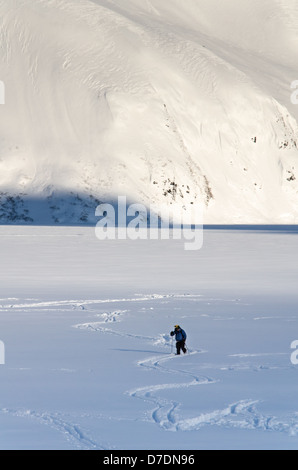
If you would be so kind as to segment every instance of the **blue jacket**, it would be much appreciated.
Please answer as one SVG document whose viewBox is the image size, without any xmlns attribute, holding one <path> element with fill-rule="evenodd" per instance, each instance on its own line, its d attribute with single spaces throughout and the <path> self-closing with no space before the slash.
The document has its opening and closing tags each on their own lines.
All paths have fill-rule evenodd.
<svg viewBox="0 0 298 470">
<path fill-rule="evenodd" d="M 185 341 L 187 337 L 187 336 L 184 330 L 182 329 L 178 329 L 180 330 L 175 330 L 174 332 L 176 339 L 177 342 L 181 341 Z"/>
</svg>

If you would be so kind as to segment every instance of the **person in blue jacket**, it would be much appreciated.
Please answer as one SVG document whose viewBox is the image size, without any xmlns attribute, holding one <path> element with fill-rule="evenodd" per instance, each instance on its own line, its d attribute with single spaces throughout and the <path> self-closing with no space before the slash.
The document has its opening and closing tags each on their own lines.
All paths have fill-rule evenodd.
<svg viewBox="0 0 298 470">
<path fill-rule="evenodd" d="M 182 350 L 184 354 L 188 351 L 187 350 L 185 346 L 185 343 L 187 336 L 185 332 L 179 325 L 175 325 L 174 329 L 175 330 L 170 332 L 170 335 L 173 336 L 175 335 L 176 343 L 177 355 L 180 355 L 180 351 Z"/>
</svg>

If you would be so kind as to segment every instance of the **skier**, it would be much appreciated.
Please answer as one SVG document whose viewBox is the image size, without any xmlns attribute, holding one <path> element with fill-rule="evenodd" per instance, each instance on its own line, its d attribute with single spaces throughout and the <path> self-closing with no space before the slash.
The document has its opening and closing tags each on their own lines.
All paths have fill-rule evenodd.
<svg viewBox="0 0 298 470">
<path fill-rule="evenodd" d="M 175 330 L 170 332 L 170 335 L 173 336 L 175 335 L 176 343 L 176 347 L 177 351 L 176 355 L 180 355 L 180 351 L 182 350 L 184 354 L 188 351 L 187 350 L 185 346 L 185 343 L 187 336 L 184 330 L 180 328 L 180 326 L 179 325 L 175 325 L 174 329 Z"/>
</svg>

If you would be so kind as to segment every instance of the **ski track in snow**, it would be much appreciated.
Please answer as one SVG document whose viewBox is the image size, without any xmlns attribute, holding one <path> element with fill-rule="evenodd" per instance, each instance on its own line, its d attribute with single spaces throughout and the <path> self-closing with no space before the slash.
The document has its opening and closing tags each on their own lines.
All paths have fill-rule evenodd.
<svg viewBox="0 0 298 470">
<path fill-rule="evenodd" d="M 259 400 L 254 400 L 244 399 L 232 404 L 221 410 L 215 410 L 208 413 L 204 413 L 193 418 L 181 420 L 177 426 L 177 430 L 186 431 L 191 431 L 198 430 L 206 425 L 211 425 L 222 426 L 228 428 L 232 428 L 281 432 L 286 433 L 292 436 L 296 436 L 298 432 L 298 412 L 288 417 L 282 418 L 278 418 L 274 416 L 266 415 L 257 410 L 256 406 L 259 402 Z"/>
<path fill-rule="evenodd" d="M 136 296 L 131 298 L 102 299 L 82 300 L 59 300 L 43 302 L 38 301 L 25 303 L 5 303 L 0 306 L 0 311 L 6 311 L 6 309 L 38 309 L 54 308 L 59 307 L 69 307 L 83 309 L 88 306 L 92 305 L 113 303 L 128 302 L 140 302 L 156 300 L 169 299 L 174 299 L 172 298 L 180 299 L 184 298 L 198 300 L 198 298 L 202 297 L 201 295 L 183 294 L 158 294 L 142 295 L 136 294 Z M 20 299 L 8 298 L 6 299 L 0 299 L 0 301 L 5 302 L 13 300 L 18 300 Z M 36 300 L 34 299 L 26 299 L 29 301 Z"/>
<path fill-rule="evenodd" d="M 149 403 L 151 407 L 145 420 L 154 423 L 164 430 L 175 432 L 196 431 L 207 425 L 231 428 L 281 432 L 294 436 L 298 435 L 298 413 L 294 413 L 290 416 L 278 417 L 264 414 L 257 409 L 260 400 L 242 399 L 228 405 L 221 409 L 216 409 L 200 413 L 196 416 L 186 418 L 182 416 L 182 403 L 171 399 L 169 392 L 167 397 L 163 392 L 180 389 L 187 389 L 194 386 L 211 385 L 219 381 L 214 378 L 187 370 L 187 357 L 206 352 L 201 350 L 195 351 L 189 350 L 189 354 L 178 358 L 170 354 L 157 355 L 137 361 L 137 366 L 149 370 L 175 377 L 179 376 L 179 380 L 163 382 L 133 389 L 126 392 L 129 396 Z M 22 303 L 11 303 L 21 300 L 14 298 L 1 299 L 0 312 L 10 308 L 25 312 L 29 309 L 36 309 L 47 312 L 52 309 L 57 310 L 67 308 L 84 310 L 99 305 L 126 302 L 168 301 L 175 300 L 202 301 L 201 295 L 181 294 L 153 294 L 147 295 L 139 294 L 131 298 L 88 300 L 70 300 L 41 302 L 36 299 L 28 299 Z M 51 427 L 64 435 L 76 448 L 85 449 L 112 449 L 113 447 L 105 443 L 96 441 L 89 437 L 78 425 L 63 418 L 63 414 L 22 410 L 10 410 L 3 407 L 0 412 L 23 418 L 35 419 L 40 423 Z M 146 341 L 159 347 L 168 349 L 171 345 L 171 339 L 169 335 L 160 335 L 159 338 L 114 330 L 103 325 L 121 321 L 123 315 L 130 311 L 121 309 L 102 313 L 91 312 L 97 320 L 73 325 L 74 328 Z M 224 365 L 200 364 L 199 370 L 245 370 L 260 371 L 280 367 L 249 364 Z M 279 356 L 285 353 L 239 353 L 230 355 L 231 358 L 247 359 L 265 356 Z M 210 300 L 216 302 L 221 299 L 203 299 L 210 305 Z M 169 365 L 175 360 L 175 368 Z M 230 302 L 240 302 L 239 299 Z M 213 316 L 213 320 L 219 319 Z"/>
<path fill-rule="evenodd" d="M 66 418 L 60 413 L 50 413 L 46 411 L 38 411 L 22 409 L 17 410 L 13 409 L 1 408 L 0 413 L 9 415 L 23 419 L 29 419 L 34 420 L 43 425 L 49 426 L 53 429 L 62 434 L 75 448 L 82 449 L 88 449 L 107 450 L 114 448 L 108 444 L 103 442 L 98 442 L 88 436 L 86 432 L 77 424 Z M 137 295 L 133 298 L 86 300 L 70 300 L 41 302 L 36 299 L 26 299 L 25 303 L 12 303 L 12 302 L 21 300 L 17 298 L 1 298 L 0 312 L 4 312 L 8 310 L 14 309 L 20 312 L 28 312 L 33 309 L 37 309 L 42 312 L 55 311 L 62 307 L 85 310 L 87 306 L 94 306 L 100 304 L 104 304 L 126 302 L 141 302 L 153 300 L 160 300 L 173 298 L 189 298 L 188 294 L 179 295 L 173 294 L 162 295 L 158 294 L 150 295 Z M 101 320 L 97 321 L 73 326 L 77 328 L 96 331 L 102 333 L 108 333 L 128 337 L 136 338 L 149 341 L 155 338 L 119 332 L 100 326 L 107 323 L 113 323 L 119 321 L 122 315 L 128 312 L 128 310 L 118 310 L 94 315 Z M 4 302 L 11 302 L 8 304 Z"/>
<path fill-rule="evenodd" d="M 184 355 L 179 358 L 172 355 L 161 357 L 157 355 L 138 361 L 137 366 L 150 370 L 155 370 L 161 373 L 175 376 L 179 375 L 182 379 L 178 382 L 168 383 L 161 383 L 138 388 L 126 392 L 130 397 L 139 399 L 147 402 L 154 407 L 149 413 L 149 421 L 154 423 L 166 431 L 178 432 L 195 431 L 205 426 L 216 426 L 220 427 L 281 432 L 291 435 L 298 435 L 298 413 L 290 417 L 278 418 L 266 415 L 257 410 L 259 400 L 243 399 L 228 405 L 224 408 L 202 413 L 194 417 L 185 419 L 180 416 L 179 412 L 182 407 L 182 403 L 163 396 L 159 393 L 176 389 L 185 389 L 195 386 L 215 384 L 218 380 L 209 376 L 195 374 L 182 368 L 177 369 L 176 364 L 174 369 L 167 365 L 172 361 L 183 360 Z M 152 337 L 117 331 L 101 326 L 106 320 L 75 325 L 77 328 L 125 337 L 145 340 L 158 346 L 170 348 L 171 340 L 168 335 L 162 335 L 157 339 Z M 274 366 L 243 364 L 225 366 L 201 365 L 200 370 L 208 369 L 221 370 L 245 370 L 260 371 L 278 368 Z M 284 355 L 284 353 L 252 353 L 250 354 L 234 354 L 229 357 L 242 358 L 248 358 Z M 198 354 L 205 351 L 190 351 L 187 356 Z M 201 300 L 190 296 L 187 300 Z M 159 300 L 169 296 L 158 296 Z M 157 298 L 154 296 L 150 296 L 145 299 Z M 183 299 L 184 295 L 176 297 Z"/>
<path fill-rule="evenodd" d="M 178 359 L 170 355 L 161 359 L 158 355 L 138 362 L 139 366 L 160 371 L 166 373 L 179 374 L 190 379 L 186 382 L 170 383 L 153 385 L 136 389 L 128 392 L 131 397 L 141 399 L 153 404 L 155 408 L 152 412 L 152 420 L 163 429 L 169 431 L 196 431 L 207 425 L 241 429 L 271 431 L 286 433 L 295 437 L 298 433 L 298 413 L 282 418 L 278 418 L 274 416 L 262 414 L 257 408 L 260 400 L 243 399 L 231 404 L 224 408 L 203 413 L 191 418 L 185 419 L 179 416 L 179 409 L 181 404 L 172 400 L 158 396 L 159 391 L 184 388 L 201 385 L 207 385 L 214 384 L 219 381 L 210 377 L 196 375 L 183 369 L 171 368 L 164 366 L 169 361 Z M 196 351 L 189 353 L 192 355 L 197 354 L 201 351 Z"/>
<path fill-rule="evenodd" d="M 77 424 L 70 422 L 60 413 L 39 412 L 32 410 L 17 410 L 2 408 L 0 411 L 3 414 L 7 414 L 21 418 L 34 420 L 43 425 L 49 426 L 56 431 L 62 434 L 71 445 L 80 450 L 106 450 L 113 449 L 113 447 L 106 443 L 99 443 L 87 436 L 87 432 L 85 431 Z"/>
<path fill-rule="evenodd" d="M 228 406 L 222 410 L 216 410 L 206 413 L 202 413 L 196 417 L 182 420 L 177 424 L 177 429 L 184 431 L 188 431 L 197 430 L 206 425 L 228 426 L 233 425 L 236 427 L 243 428 L 247 427 L 248 419 L 247 421 L 246 413 L 247 411 L 251 412 L 253 405 L 257 403 L 256 401 L 242 400 L 238 402 Z M 252 413 L 252 418 L 254 418 Z"/>
<path fill-rule="evenodd" d="M 195 375 L 192 373 L 185 370 L 173 369 L 165 366 L 164 364 L 174 359 L 181 360 L 172 355 L 168 355 L 164 358 L 160 358 L 160 356 L 155 356 L 138 362 L 138 366 L 153 369 L 166 373 L 175 374 L 188 378 L 187 382 L 183 381 L 172 383 L 165 383 L 143 387 L 127 392 L 132 397 L 144 400 L 154 404 L 154 409 L 151 413 L 153 421 L 165 430 L 174 431 L 178 430 L 179 420 L 176 413 L 181 405 L 180 403 L 164 398 L 159 397 L 156 392 L 167 390 L 186 388 L 194 386 L 210 384 L 217 382 L 213 379 L 208 377 Z M 198 351 L 188 353 L 192 355 L 199 353 Z"/>
<path fill-rule="evenodd" d="M 222 409 L 216 409 L 209 412 L 203 412 L 194 417 L 185 419 L 178 414 L 183 404 L 170 398 L 161 396 L 160 392 L 168 391 L 176 389 L 185 389 L 195 386 L 215 384 L 219 380 L 205 375 L 198 375 L 188 371 L 180 367 L 170 368 L 167 364 L 172 361 L 183 360 L 184 355 L 178 358 L 171 354 L 164 357 L 154 356 L 138 361 L 137 366 L 150 370 L 155 370 L 161 373 L 175 376 L 179 375 L 183 379 L 172 383 L 161 383 L 138 388 L 126 392 L 130 397 L 139 399 L 147 402 L 154 407 L 149 413 L 149 421 L 154 423 L 166 431 L 179 432 L 196 431 L 205 426 L 216 426 L 228 428 L 282 432 L 295 437 L 298 433 L 298 412 L 292 415 L 279 418 L 261 413 L 257 408 L 260 400 L 245 399 L 229 404 Z M 151 337 L 116 331 L 100 326 L 100 322 L 94 322 L 74 326 L 84 329 L 132 338 L 146 340 L 156 345 L 169 347 L 172 339 L 167 335 L 161 335 L 158 339 Z M 245 370 L 260 371 L 279 368 L 278 366 L 273 366 L 245 364 L 238 364 L 225 367 L 211 365 L 207 369 L 222 370 Z M 282 353 L 252 353 L 250 354 L 234 354 L 229 357 L 242 358 L 248 358 L 285 355 Z M 198 354 L 205 351 L 190 351 L 187 356 Z M 194 301 L 201 299 L 189 296 L 188 300 Z M 187 296 L 183 295 L 175 297 L 185 298 Z M 157 296 L 161 299 L 168 296 Z M 207 368 L 201 365 L 200 370 Z M 220 299 L 212 299 L 217 301 Z"/>
</svg>

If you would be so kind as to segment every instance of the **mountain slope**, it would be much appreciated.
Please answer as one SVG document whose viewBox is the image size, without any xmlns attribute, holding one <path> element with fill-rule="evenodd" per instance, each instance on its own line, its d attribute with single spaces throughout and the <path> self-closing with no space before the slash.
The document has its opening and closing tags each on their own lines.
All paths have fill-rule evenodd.
<svg viewBox="0 0 298 470">
<path fill-rule="evenodd" d="M 298 107 L 291 104 L 291 82 L 296 79 L 295 65 L 298 49 L 297 21 L 298 9 L 294 0 L 228 0 L 224 2 L 195 0 L 161 2 L 157 0 L 13 0 L 9 2 L 2 0 L 0 4 L 0 77 L 6 87 L 5 105 L 0 107 L 0 222 L 5 223 L 93 223 L 96 204 L 102 200 L 114 201 L 120 194 L 135 202 L 167 204 L 195 203 L 204 206 L 206 223 L 298 223 L 297 172 Z"/>
</svg>

